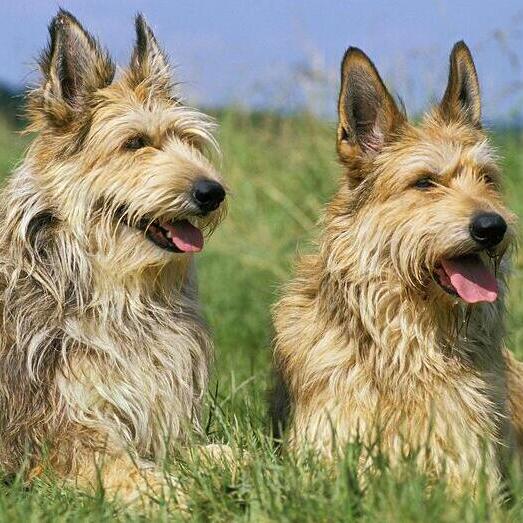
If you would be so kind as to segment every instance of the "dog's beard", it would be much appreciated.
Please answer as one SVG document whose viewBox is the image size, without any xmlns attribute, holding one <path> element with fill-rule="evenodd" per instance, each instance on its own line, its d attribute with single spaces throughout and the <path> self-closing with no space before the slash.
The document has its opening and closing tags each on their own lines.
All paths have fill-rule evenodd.
<svg viewBox="0 0 523 523">
<path fill-rule="evenodd" d="M 187 219 L 177 220 L 164 220 L 158 219 L 142 227 L 136 227 L 145 234 L 146 238 L 162 249 L 167 251 L 181 253 L 190 253 L 199 252 L 203 249 L 204 240 L 202 230 Z"/>
<path fill-rule="evenodd" d="M 204 235 L 211 234 L 221 217 L 220 210 L 213 212 L 206 216 L 184 212 L 177 216 L 167 215 L 156 218 L 146 215 L 131 214 L 127 206 L 123 205 L 116 206 L 112 204 L 110 212 L 105 212 L 102 220 L 106 227 L 117 228 L 123 226 L 133 231 L 139 231 L 145 239 L 164 251 L 174 253 L 196 253 L 202 251 L 204 244 Z"/>
<path fill-rule="evenodd" d="M 408 286 L 425 292 L 428 284 L 434 282 L 449 295 L 471 305 L 478 303 L 491 303 L 497 300 L 500 293 L 498 279 L 498 268 L 502 260 L 512 244 L 510 237 L 494 248 L 480 248 L 471 240 L 466 238 L 449 247 L 439 244 L 436 237 L 426 235 L 415 243 L 409 235 L 403 240 L 392 242 L 396 249 L 389 251 L 395 269 L 403 282 Z"/>
<path fill-rule="evenodd" d="M 434 271 L 437 281 L 444 290 L 450 294 L 458 296 L 466 303 L 471 304 L 483 302 L 493 302 L 497 299 L 499 292 L 498 283 L 494 274 L 486 265 L 478 254 L 470 254 L 468 255 L 452 258 L 443 258 L 438 266 Z"/>
</svg>

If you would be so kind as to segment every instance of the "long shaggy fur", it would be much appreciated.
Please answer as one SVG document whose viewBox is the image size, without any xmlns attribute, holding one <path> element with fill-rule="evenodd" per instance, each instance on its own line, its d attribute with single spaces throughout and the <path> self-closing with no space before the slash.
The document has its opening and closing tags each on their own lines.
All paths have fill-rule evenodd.
<svg viewBox="0 0 523 523">
<path fill-rule="evenodd" d="M 276 412 L 285 415 L 275 420 L 275 426 L 287 425 L 286 442 L 292 451 L 310 446 L 331 459 L 350 441 L 360 440 L 368 450 L 361 462 L 362 472 L 372 463 L 369 454 L 379 449 L 393 465 L 410 455 L 430 477 L 446 476 L 454 489 L 478 488 L 483 466 L 491 492 L 496 492 L 501 478 L 506 474 L 512 452 L 522 440 L 522 367 L 503 347 L 504 300 L 508 253 L 513 242 L 515 217 L 504 207 L 499 191 L 500 177 L 496 157 L 479 123 L 479 89 L 470 53 L 464 44 L 458 44 L 452 53 L 449 86 L 442 102 L 415 127 L 396 106 L 371 62 L 359 49 L 349 49 L 343 63 L 337 152 L 345 171 L 339 190 L 327 208 L 322 223 L 322 233 L 315 253 L 300 258 L 295 279 L 284 288 L 283 296 L 275 308 L 275 363 L 280 380 Z M 433 278 L 440 259 L 462 255 L 476 248 L 468 230 L 471 217 L 484 210 L 500 213 L 510 225 L 503 242 L 482 258 L 496 274 L 501 290 L 497 302 L 469 305 L 445 292 Z M 416 181 L 432 175 L 434 184 L 428 191 L 415 188 Z"/>
<path fill-rule="evenodd" d="M 137 475 L 132 462 L 160 461 L 175 444 L 186 441 L 191 431 L 199 428 L 199 410 L 207 384 L 212 341 L 199 309 L 192 256 L 163 251 L 144 237 L 144 228 L 156 218 L 187 218 L 203 230 L 211 231 L 220 221 L 223 208 L 199 217 L 190 196 L 191 183 L 199 179 L 221 180 L 204 153 L 217 147 L 212 135 L 213 123 L 209 118 L 181 103 L 170 78 L 167 60 L 142 16 L 136 18 L 137 42 L 130 68 L 113 81 L 115 68 L 107 55 L 71 14 L 61 10 L 50 25 L 50 42 L 41 59 L 42 83 L 28 95 L 29 130 L 38 133 L 21 166 L 15 171 L 1 195 L 0 222 L 0 462 L 7 472 L 17 472 L 23 464 L 28 471 L 40 469 L 45 458 L 59 473 L 93 485 L 96 479 L 96 458 L 104 453 L 107 485 L 132 494 Z M 135 137 L 145 141 L 143 149 L 129 151 L 125 145 Z"/>
</svg>

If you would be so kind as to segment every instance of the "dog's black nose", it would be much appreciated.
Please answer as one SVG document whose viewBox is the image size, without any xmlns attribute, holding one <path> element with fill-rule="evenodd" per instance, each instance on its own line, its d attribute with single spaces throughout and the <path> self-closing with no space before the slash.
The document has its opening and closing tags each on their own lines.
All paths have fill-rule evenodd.
<svg viewBox="0 0 523 523">
<path fill-rule="evenodd" d="M 470 232 L 473 239 L 483 247 L 489 248 L 498 245 L 502 240 L 507 229 L 507 224 L 503 217 L 496 213 L 480 213 L 475 216 L 472 221 L 470 227 Z"/>
<path fill-rule="evenodd" d="M 193 197 L 202 212 L 207 213 L 217 209 L 225 198 L 225 190 L 221 184 L 212 180 L 198 180 L 193 187 Z"/>
</svg>

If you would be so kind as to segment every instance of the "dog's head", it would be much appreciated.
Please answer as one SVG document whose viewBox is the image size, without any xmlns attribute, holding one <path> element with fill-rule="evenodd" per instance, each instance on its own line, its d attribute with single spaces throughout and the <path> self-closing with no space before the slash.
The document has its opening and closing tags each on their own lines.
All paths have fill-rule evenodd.
<svg viewBox="0 0 523 523">
<path fill-rule="evenodd" d="M 30 93 L 28 105 L 31 129 L 39 133 L 28 159 L 33 162 L 40 177 L 37 181 L 53 213 L 93 250 L 102 253 L 118 263 L 139 266 L 165 263 L 202 249 L 204 233 L 213 229 L 223 215 L 226 187 L 208 158 L 217 147 L 212 134 L 214 124 L 210 118 L 182 103 L 177 93 L 166 57 L 142 15 L 136 17 L 136 41 L 129 66 L 115 80 L 115 67 L 108 55 L 71 14 L 61 10 L 50 24 L 50 42 L 40 61 L 43 79 L 41 85 Z"/>
<path fill-rule="evenodd" d="M 501 178 L 494 154 L 481 127 L 479 86 L 476 71 L 469 49 L 460 41 L 451 52 L 448 85 L 440 103 L 416 125 L 410 123 L 387 90 L 375 67 L 366 55 L 358 49 L 350 48 L 343 59 L 337 139 L 338 154 L 346 172 L 341 188 L 328 211 L 327 228 L 331 241 L 326 253 L 334 270 L 350 266 L 354 277 L 392 279 L 412 289 L 431 290 L 444 301 L 451 303 L 458 297 L 466 303 L 489 302 L 496 300 L 498 294 L 497 267 L 514 237 L 513 229 L 515 217 L 503 204 L 500 191 Z"/>
</svg>

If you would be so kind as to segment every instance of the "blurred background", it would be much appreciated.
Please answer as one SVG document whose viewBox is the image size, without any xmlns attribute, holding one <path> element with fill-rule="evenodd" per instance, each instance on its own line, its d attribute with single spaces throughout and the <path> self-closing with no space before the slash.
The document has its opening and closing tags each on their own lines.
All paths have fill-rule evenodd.
<svg viewBox="0 0 523 523">
<path fill-rule="evenodd" d="M 448 54 L 454 42 L 463 38 L 472 49 L 482 82 L 485 116 L 488 121 L 521 125 L 523 98 L 523 3 L 519 0 L 454 0 L 395 0 L 351 0 L 308 0 L 304 2 L 289 0 L 261 0 L 254 2 L 227 0 L 148 0 L 63 0 L 59 5 L 72 11 L 110 50 L 121 65 L 127 64 L 133 39 L 133 16 L 138 10 L 143 12 L 175 64 L 179 65 L 178 76 L 186 85 L 186 95 L 195 103 L 213 107 L 233 104 L 249 108 L 270 108 L 288 112 L 305 108 L 321 116 L 332 117 L 334 112 L 339 63 L 344 51 L 349 45 L 361 47 L 375 62 L 386 80 L 404 99 L 411 114 L 416 114 L 430 101 L 440 96 L 447 72 Z M 17 0 L 3 3 L 0 21 L 0 81 L 6 89 L 16 90 L 34 80 L 34 60 L 47 37 L 46 25 L 58 8 L 58 2 L 45 0 Z"/>
</svg>

